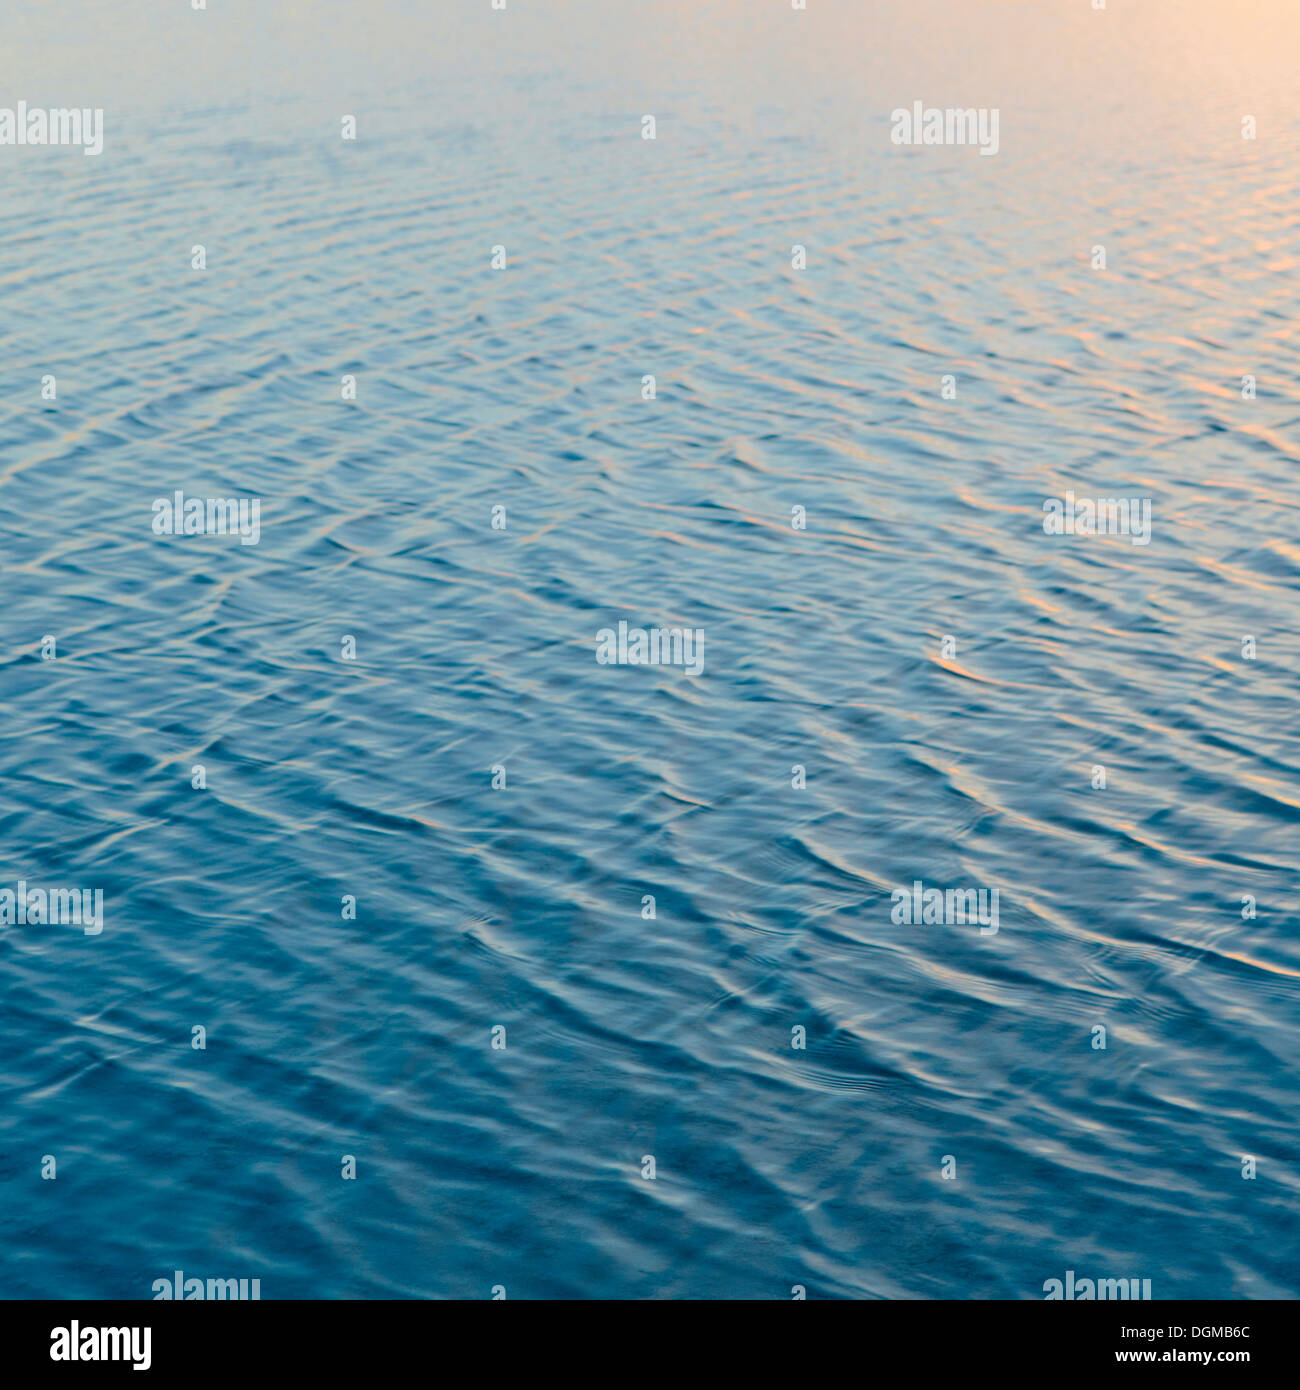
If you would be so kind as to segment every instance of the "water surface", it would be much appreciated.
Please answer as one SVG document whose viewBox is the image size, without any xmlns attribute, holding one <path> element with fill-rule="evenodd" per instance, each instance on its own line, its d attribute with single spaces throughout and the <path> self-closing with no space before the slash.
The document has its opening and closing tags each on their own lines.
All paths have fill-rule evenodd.
<svg viewBox="0 0 1300 1390">
<path fill-rule="evenodd" d="M 1279 2 L 1241 23 L 1207 3 L 1116 6 L 904 4 L 527 6 L 223 4 L 151 18 L 71 4 L 66 28 L 23 0 L 0 100 L 105 106 L 105 152 L 1 150 L 0 263 L 0 880 L 103 888 L 104 933 L 33 925 L 0 930 L 0 1183 L 7 1296 L 146 1297 L 159 1276 L 260 1277 L 265 1297 L 791 1297 L 1032 1298 L 1064 1274 L 1151 1278 L 1156 1298 L 1297 1295 L 1297 665 L 1296 18 Z M 1001 152 L 891 147 L 889 111 L 912 103 L 1000 107 Z M 174 493 L 261 498 L 261 542 L 152 535 L 151 503 Z M 704 672 L 597 665 L 596 632 L 619 621 L 705 630 Z M 1150 498 L 1152 541 L 1043 535 L 1042 500 L 1065 494 Z M 913 882 L 1000 890 L 1000 930 L 892 924 L 891 890 Z"/>
</svg>

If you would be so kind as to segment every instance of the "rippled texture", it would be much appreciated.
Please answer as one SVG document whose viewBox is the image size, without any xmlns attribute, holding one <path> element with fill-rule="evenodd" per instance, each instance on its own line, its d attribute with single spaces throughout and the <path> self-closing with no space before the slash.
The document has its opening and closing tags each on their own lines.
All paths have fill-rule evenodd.
<svg viewBox="0 0 1300 1390">
<path fill-rule="evenodd" d="M 1295 16 L 1279 7 L 1252 29 L 1203 5 L 1047 16 L 1042 6 L 907 5 L 526 7 L 398 7 L 345 21 L 346 6 L 173 15 L 107 54 L 105 154 L 3 149 L 0 224 L 1 881 L 103 887 L 104 934 L 33 925 L 0 930 L 4 1294 L 145 1297 L 159 1276 L 260 1277 L 267 1297 L 744 1297 L 1038 1297 L 1052 1276 L 1150 1277 L 1156 1298 L 1297 1295 L 1297 592 Z M 889 110 L 913 102 L 1001 106 L 1001 154 L 890 146 Z M 174 493 L 262 498 L 261 544 L 151 535 L 151 503 Z M 704 674 L 596 664 L 596 631 L 619 621 L 703 628 Z M 1152 498 L 1153 540 L 1044 536 L 1041 505 L 1065 493 Z M 891 923 L 891 889 L 913 882 L 1000 889 L 1000 932 Z M 26 79 L 97 41 L 93 26 L 7 67 L 4 101 L 94 101 Z M 172 106 L 152 105 L 141 71 L 175 88 Z"/>
</svg>

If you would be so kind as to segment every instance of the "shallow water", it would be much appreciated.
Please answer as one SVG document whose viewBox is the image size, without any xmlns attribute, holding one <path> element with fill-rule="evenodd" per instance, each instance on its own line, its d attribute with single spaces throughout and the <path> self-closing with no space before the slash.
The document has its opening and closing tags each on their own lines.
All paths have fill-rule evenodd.
<svg viewBox="0 0 1300 1390">
<path fill-rule="evenodd" d="M 1131 14 L 947 4 L 657 7 L 433 8 L 230 6 L 102 32 L 104 6 L 58 36 L 24 0 L 0 100 L 105 105 L 105 152 L 0 149 L 0 583 L 0 880 L 103 889 L 103 934 L 34 924 L 0 929 L 4 1294 L 146 1298 L 160 1276 L 257 1277 L 277 1297 L 726 1297 L 1038 1297 L 1053 1276 L 1150 1277 L 1156 1298 L 1298 1295 L 1296 602 L 1297 502 L 1295 17 L 1281 5 L 1250 29 L 1197 2 Z M 1000 106 L 1001 151 L 891 146 L 889 111 L 912 103 Z M 596 632 L 619 622 L 704 629 L 704 671 L 597 664 Z M 153 535 L 151 505 L 174 494 L 260 498 L 261 540 Z M 1042 503 L 1065 495 L 1150 498 L 1151 539 L 1044 535 Z M 891 922 L 891 891 L 914 882 L 1000 891 L 999 930 Z"/>
</svg>

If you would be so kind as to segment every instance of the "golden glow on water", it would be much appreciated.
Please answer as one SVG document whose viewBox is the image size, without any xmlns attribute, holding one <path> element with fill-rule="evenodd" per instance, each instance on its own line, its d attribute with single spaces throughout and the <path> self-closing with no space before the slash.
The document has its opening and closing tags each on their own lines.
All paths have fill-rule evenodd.
<svg viewBox="0 0 1300 1390">
<path fill-rule="evenodd" d="M 198 76 L 228 92 L 232 102 L 337 90 L 347 79 L 357 88 L 452 83 L 470 67 L 481 77 L 544 67 L 575 56 L 604 90 L 638 92 L 704 88 L 718 109 L 738 114 L 859 102 L 864 115 L 895 94 L 925 92 L 946 103 L 1015 106 L 1042 95 L 1052 107 L 1085 100 L 1097 111 L 1124 103 L 1129 88 L 1144 87 L 1151 106 L 1178 105 L 1190 116 L 1209 94 L 1252 99 L 1282 119 L 1300 51 L 1300 7 L 1291 0 L 1111 0 L 1103 12 L 1080 0 L 811 0 L 805 12 L 791 12 L 782 0 L 550 0 L 544 5 L 514 4 L 505 23 L 484 4 L 420 3 L 360 6 L 344 0 L 306 0 L 266 6 L 227 0 L 187 26 L 159 25 L 149 6 L 124 6 L 116 0 L 68 0 L 57 45 L 49 42 L 50 11 L 46 0 L 8 0 L 4 24 L 11 52 L 41 51 L 41 86 L 83 85 L 99 104 L 183 108 Z M 0 60 L 0 86 L 9 91 L 34 79 Z M 502 84 L 483 82 L 498 104 L 509 97 Z"/>
</svg>

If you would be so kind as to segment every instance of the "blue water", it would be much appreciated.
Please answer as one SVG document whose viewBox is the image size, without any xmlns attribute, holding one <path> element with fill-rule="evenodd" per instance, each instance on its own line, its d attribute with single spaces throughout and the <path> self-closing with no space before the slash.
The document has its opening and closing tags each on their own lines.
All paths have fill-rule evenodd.
<svg viewBox="0 0 1300 1390">
<path fill-rule="evenodd" d="M 18 924 L 0 929 L 0 1294 L 148 1298 L 158 1277 L 260 1277 L 263 1297 L 727 1297 L 1039 1298 L 1053 1276 L 1150 1277 L 1156 1298 L 1297 1296 L 1300 781 L 1296 768 L 1299 201 L 1289 47 L 1264 34 L 1230 72 L 1216 36 L 1007 5 L 973 25 L 958 6 L 664 7 L 512 4 L 508 16 L 414 5 L 305 32 L 292 6 L 179 11 L 137 38 L 73 26 L 62 48 L 20 3 L 32 71 L 99 73 L 71 90 L 6 71 L 5 101 L 105 104 L 105 152 L 0 149 L 0 787 L 0 882 L 102 888 L 105 930 Z M 911 102 L 1001 106 L 1000 154 L 890 146 L 888 111 Z M 151 504 L 174 494 L 261 498 L 261 541 L 153 535 Z M 1065 495 L 1150 497 L 1152 541 L 1043 534 L 1042 500 Z M 597 664 L 596 632 L 619 623 L 704 629 L 704 671 Z M 999 931 L 891 922 L 891 891 L 913 883 L 1000 890 Z M 1240 140 L 1240 113 L 1259 109 L 1264 139 Z"/>
</svg>

